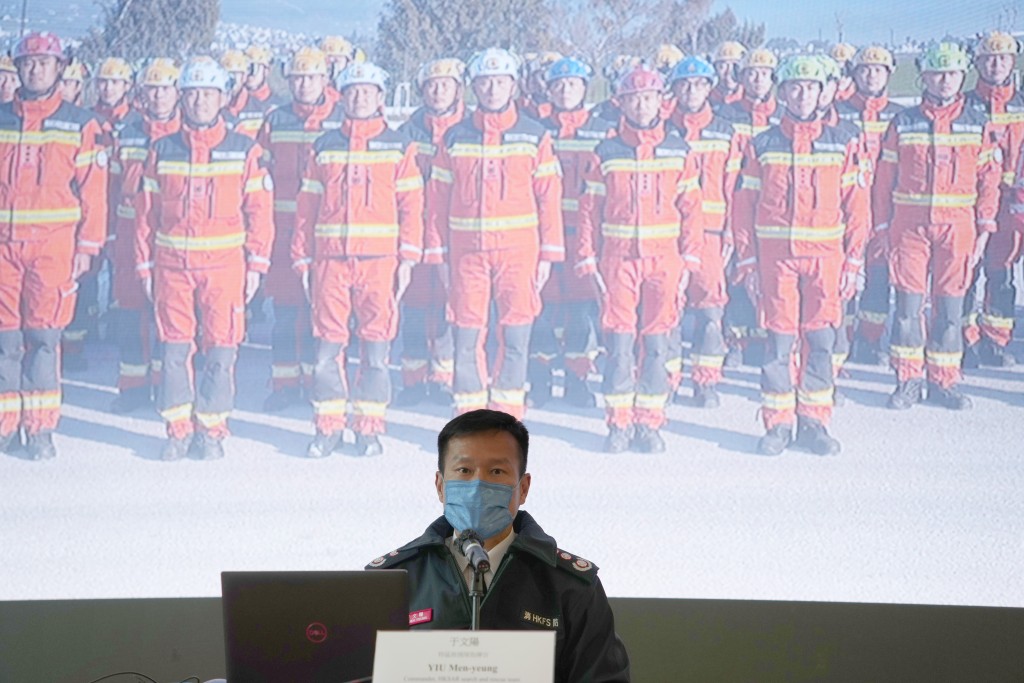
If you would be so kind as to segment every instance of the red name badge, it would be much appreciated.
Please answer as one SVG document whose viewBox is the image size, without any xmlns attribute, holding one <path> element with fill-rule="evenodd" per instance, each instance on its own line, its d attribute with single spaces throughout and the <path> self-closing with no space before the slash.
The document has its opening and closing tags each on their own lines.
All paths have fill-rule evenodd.
<svg viewBox="0 0 1024 683">
<path fill-rule="evenodd" d="M 428 623 L 432 621 L 432 615 L 433 611 L 431 607 L 427 609 L 411 612 L 409 614 L 409 625 L 413 626 L 425 623 Z"/>
</svg>

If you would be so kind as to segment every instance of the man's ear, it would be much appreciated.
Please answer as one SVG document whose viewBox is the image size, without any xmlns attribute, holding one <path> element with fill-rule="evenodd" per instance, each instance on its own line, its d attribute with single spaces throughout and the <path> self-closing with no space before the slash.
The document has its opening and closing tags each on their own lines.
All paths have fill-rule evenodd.
<svg viewBox="0 0 1024 683">
<path fill-rule="evenodd" d="M 522 478 L 519 485 L 519 506 L 526 502 L 532 480 L 531 473 L 525 473 Z"/>
<path fill-rule="evenodd" d="M 435 486 L 438 498 L 439 501 L 443 504 L 445 503 L 444 494 L 444 482 L 442 474 L 439 472 L 435 472 Z"/>
</svg>

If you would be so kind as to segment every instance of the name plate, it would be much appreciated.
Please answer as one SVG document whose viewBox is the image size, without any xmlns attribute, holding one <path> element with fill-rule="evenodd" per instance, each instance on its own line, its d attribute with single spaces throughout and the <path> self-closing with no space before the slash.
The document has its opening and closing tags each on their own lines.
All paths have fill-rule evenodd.
<svg viewBox="0 0 1024 683">
<path fill-rule="evenodd" d="M 455 631 L 435 630 L 406 632 L 379 631 L 377 636 L 372 680 L 376 683 L 554 683 L 555 631 Z"/>
</svg>

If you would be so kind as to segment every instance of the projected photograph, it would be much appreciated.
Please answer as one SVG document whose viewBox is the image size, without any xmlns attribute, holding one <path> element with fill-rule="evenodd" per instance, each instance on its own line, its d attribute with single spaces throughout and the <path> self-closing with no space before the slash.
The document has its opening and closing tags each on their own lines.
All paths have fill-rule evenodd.
<svg viewBox="0 0 1024 683">
<path fill-rule="evenodd" d="M 528 478 L 510 472 L 525 511 L 555 540 L 566 572 L 598 573 L 608 596 L 935 604 L 1024 607 L 1024 332 L 1021 285 L 1024 244 L 1024 13 L 1015 2 L 759 2 L 740 0 L 369 0 L 364 2 L 199 0 L 6 0 L 0 14 L 0 600 L 219 596 L 221 571 L 352 570 L 385 565 L 445 512 L 436 439 L 449 419 L 483 408 L 508 413 L 530 430 Z"/>
</svg>

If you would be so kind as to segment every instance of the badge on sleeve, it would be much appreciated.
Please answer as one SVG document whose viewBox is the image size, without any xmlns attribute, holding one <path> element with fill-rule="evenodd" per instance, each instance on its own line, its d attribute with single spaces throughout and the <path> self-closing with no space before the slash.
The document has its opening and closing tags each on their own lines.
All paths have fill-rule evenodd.
<svg viewBox="0 0 1024 683">
<path fill-rule="evenodd" d="M 100 150 L 96 156 L 96 165 L 100 168 L 107 168 L 109 161 L 109 155 L 106 150 Z"/>
<path fill-rule="evenodd" d="M 263 183 L 264 190 L 271 191 L 274 189 L 274 185 L 272 177 L 268 174 L 264 176 Z"/>
</svg>

